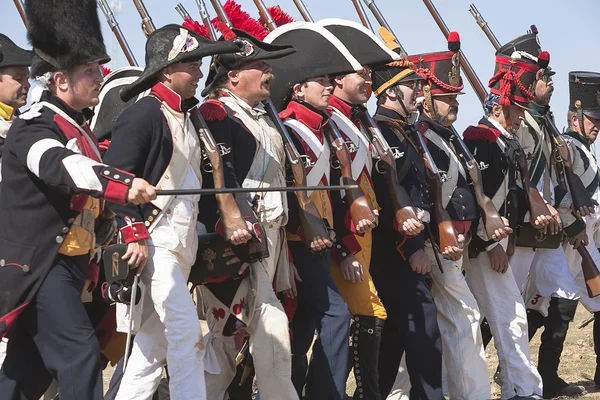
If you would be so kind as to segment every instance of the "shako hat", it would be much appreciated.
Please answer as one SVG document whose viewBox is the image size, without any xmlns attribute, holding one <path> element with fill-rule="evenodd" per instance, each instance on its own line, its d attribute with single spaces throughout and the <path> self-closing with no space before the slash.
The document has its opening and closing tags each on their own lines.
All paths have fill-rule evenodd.
<svg viewBox="0 0 600 400">
<path fill-rule="evenodd" d="M 232 30 L 218 20 L 211 21 L 223 33 L 219 41 L 237 43 L 243 50 L 229 54 L 223 54 L 213 57 L 202 96 L 207 96 L 226 75 L 230 71 L 238 69 L 251 62 L 263 60 L 275 60 L 292 54 L 296 51 L 292 45 L 275 45 L 261 41 L 269 34 L 262 25 L 243 11 L 239 5 L 232 0 L 228 0 L 224 5 L 224 9 L 233 26 Z"/>
<path fill-rule="evenodd" d="M 527 62 L 504 55 L 496 55 L 496 64 L 494 76 L 490 80 L 488 84 L 490 88 L 491 93 L 499 95 L 499 104 L 503 106 L 509 106 L 513 103 L 517 103 L 518 105 L 525 106 L 535 98 L 534 92 L 537 72 L 541 69 L 538 65 Z"/>
<path fill-rule="evenodd" d="M 569 73 L 569 89 L 570 95 L 569 110 L 578 113 L 578 117 L 582 120 L 582 114 L 594 119 L 600 119 L 600 73 L 595 72 L 577 71 L 573 71 Z"/>
<path fill-rule="evenodd" d="M 496 55 L 502 55 L 533 64 L 537 64 L 543 71 L 547 75 L 554 75 L 555 73 L 549 65 L 550 55 L 547 51 L 543 51 L 541 47 L 538 35 L 538 31 L 534 24 L 531 27 L 531 32 L 518 37 L 503 45 L 496 51 Z"/>
<path fill-rule="evenodd" d="M 97 4 L 95 0 L 25 0 L 25 11 L 27 22 L 27 35 L 34 52 L 31 72 L 34 77 L 43 75 L 48 72 L 66 71 L 76 66 L 97 62 L 101 64 L 107 63 L 110 59 L 106 52 L 97 11 Z"/>
<path fill-rule="evenodd" d="M 271 98 L 278 110 L 285 108 L 294 85 L 298 83 L 302 83 L 311 78 L 327 75 L 334 76 L 355 72 L 362 70 L 362 65 L 356 60 L 345 46 L 328 30 L 314 23 L 308 22 L 292 22 L 277 28 L 268 35 L 264 41 L 275 45 L 280 44 L 293 45 L 297 52 L 287 57 L 273 60 L 270 63 L 276 78 L 271 88 Z"/>
<path fill-rule="evenodd" d="M 19 47 L 7 36 L 0 33 L 0 68 L 15 66 L 29 66 L 32 64 L 33 52 Z"/>
<path fill-rule="evenodd" d="M 158 74 L 167 67 L 174 64 L 198 61 L 206 56 L 240 51 L 240 47 L 235 43 L 227 41 L 214 41 L 199 35 L 191 29 L 175 24 L 169 24 L 153 32 L 148 38 L 146 45 L 146 66 L 142 74 L 136 81 L 122 89 L 120 93 L 122 100 L 126 102 L 140 93 L 152 87 L 157 81 Z"/>
<path fill-rule="evenodd" d="M 388 89 L 397 85 L 403 82 L 409 82 L 413 81 L 424 80 L 425 78 L 415 72 L 415 68 L 413 63 L 407 59 L 401 59 L 373 69 L 371 73 L 373 92 L 377 98 Z M 386 47 L 400 55 L 400 47 L 393 34 L 384 27 L 380 27 L 378 31 L 385 43 Z"/>
<path fill-rule="evenodd" d="M 448 51 L 421 54 L 409 56 L 408 59 L 414 64 L 416 73 L 422 76 L 426 79 L 426 83 L 423 88 L 424 95 L 427 101 L 428 94 L 432 96 L 455 95 L 464 94 L 462 91 L 464 87 L 460 69 L 460 38 L 458 32 L 450 32 L 448 39 Z"/>
</svg>

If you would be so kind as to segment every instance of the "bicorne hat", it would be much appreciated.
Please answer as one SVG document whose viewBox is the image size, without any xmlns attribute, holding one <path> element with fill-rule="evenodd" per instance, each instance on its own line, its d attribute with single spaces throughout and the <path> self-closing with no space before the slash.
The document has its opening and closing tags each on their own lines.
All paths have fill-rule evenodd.
<svg viewBox="0 0 600 400">
<path fill-rule="evenodd" d="M 0 68 L 15 66 L 30 66 L 32 63 L 33 52 L 31 51 L 23 49 L 18 46 L 9 38 L 5 35 L 0 33 Z"/>
</svg>

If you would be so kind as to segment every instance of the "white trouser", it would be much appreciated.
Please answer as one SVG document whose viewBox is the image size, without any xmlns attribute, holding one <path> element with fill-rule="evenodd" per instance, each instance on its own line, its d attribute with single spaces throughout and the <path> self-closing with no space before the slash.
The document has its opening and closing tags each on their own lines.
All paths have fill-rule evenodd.
<svg viewBox="0 0 600 400">
<path fill-rule="evenodd" d="M 431 292 L 438 310 L 437 318 L 442 340 L 442 347 L 443 361 L 448 373 L 447 380 L 448 390 L 451 400 L 472 400 L 487 399 L 491 398 L 489 379 L 480 329 L 480 323 L 481 317 L 477 303 L 466 282 L 462 272 L 462 258 L 457 261 L 446 260 L 440 255 L 444 273 L 441 273 L 431 246 L 427 241 L 425 249 L 430 259 L 433 283 Z"/>
<path fill-rule="evenodd" d="M 395 382 L 386 400 L 409 400 L 410 388 L 411 388 L 410 377 L 407 370 L 406 361 L 406 355 L 404 354 L 401 360 Z"/>
<path fill-rule="evenodd" d="M 481 252 L 477 258 L 470 260 L 472 268 L 467 271 L 466 279 L 492 331 L 501 369 L 502 388 L 501 399 L 508 399 L 516 395 L 523 396 L 529 396 L 533 394 L 542 395 L 542 380 L 530 357 L 528 337 L 527 317 L 523 299 L 517 286 L 510 264 L 506 273 L 501 274 L 491 269 L 489 258 L 487 252 Z M 505 249 L 507 243 L 506 239 L 500 243 Z"/>
<path fill-rule="evenodd" d="M 149 246 L 149 260 L 142 274 L 141 280 L 145 285 L 145 304 L 150 310 L 144 310 L 144 318 L 133 344 L 131 355 L 118 392 L 117 400 L 151 399 L 160 381 L 163 367 L 168 364 L 170 380 L 169 385 L 170 395 L 173 400 L 206 400 L 203 365 L 203 339 L 196 309 L 188 290 L 187 279 L 191 268 L 190 264 L 184 266 L 176 254 L 166 249 Z"/>
<path fill-rule="evenodd" d="M 7 346 L 8 340 L 7 338 L 3 338 L 1 339 L 0 340 L 0 369 L 1 369 L 3 362 L 6 356 Z"/>
<path fill-rule="evenodd" d="M 587 291 L 583 274 L 581 267 L 581 257 L 578 252 L 566 241 L 563 246 L 571 270 L 572 276 L 574 276 L 579 288 L 580 297 L 580 301 L 589 312 L 593 312 L 600 311 L 600 296 L 594 298 L 590 298 Z M 595 237 L 600 230 L 600 212 L 586 217 L 586 230 L 589 242 L 586 247 L 596 265 L 600 267 L 600 253 L 597 248 Z"/>
<path fill-rule="evenodd" d="M 297 400 L 298 396 L 291 380 L 291 351 L 287 317 L 279 300 L 273 290 L 273 280 L 275 275 L 281 240 L 285 240 L 279 227 L 270 228 L 265 223 L 265 228 L 269 245 L 270 257 L 249 266 L 256 271 L 257 282 L 253 282 L 252 287 L 256 297 L 255 311 L 252 319 L 245 329 L 249 336 L 250 352 L 253 357 L 257 384 L 262 399 Z M 236 372 L 235 358 L 237 353 L 233 337 L 224 337 L 221 332 L 214 332 L 214 328 L 217 322 L 212 312 L 207 312 L 206 317 L 210 332 L 206 339 L 207 351 L 218 360 L 219 373 L 205 373 L 208 400 L 222 400 L 227 399 L 226 392 Z M 213 305 L 208 302 L 205 306 L 209 311 Z M 202 287 L 203 292 L 209 289 Z M 208 296 L 202 296 L 206 300 Z"/>
</svg>

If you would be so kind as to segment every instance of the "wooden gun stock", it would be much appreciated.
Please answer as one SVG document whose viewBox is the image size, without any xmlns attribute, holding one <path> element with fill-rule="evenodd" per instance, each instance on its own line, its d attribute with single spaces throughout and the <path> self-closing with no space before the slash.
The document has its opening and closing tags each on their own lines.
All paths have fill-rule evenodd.
<svg viewBox="0 0 600 400">
<path fill-rule="evenodd" d="M 586 287 L 589 297 L 595 297 L 600 295 L 600 272 L 593 259 L 584 245 L 581 243 L 577 250 L 581 256 L 582 260 L 581 264 L 584 277 L 586 283 Z"/>
<path fill-rule="evenodd" d="M 351 158 L 345 142 L 333 121 L 329 121 L 326 130 L 326 134 L 332 148 L 335 152 L 340 168 L 342 177 L 342 181 L 344 185 L 354 184 L 358 185 L 352 174 Z M 346 196 L 349 206 L 351 218 L 355 226 L 362 220 L 367 220 L 377 224 L 378 220 L 373 211 L 373 207 L 369 200 L 365 195 L 361 187 L 345 191 Z"/>
<path fill-rule="evenodd" d="M 515 158 L 519 169 L 524 195 L 529 205 L 530 217 L 530 221 L 535 227 L 535 222 L 538 217 L 546 216 L 550 216 L 551 214 L 545 202 L 536 187 L 532 187 L 529 177 L 529 172 L 527 167 L 527 163 L 524 151 L 521 149 L 516 152 Z"/>
<path fill-rule="evenodd" d="M 109 5 L 106 0 L 97 0 L 98 6 L 102 10 L 104 14 L 108 24 L 114 34 L 117 41 L 122 49 L 127 60 L 130 66 L 137 66 L 137 62 L 133 54 L 133 53 L 125 39 L 121 29 L 118 23 L 115 18 L 113 13 Z"/>
<path fill-rule="evenodd" d="M 379 156 L 385 170 L 386 180 L 394 209 L 396 222 L 401 228 L 407 220 L 412 219 L 418 220 L 416 211 L 408 194 L 404 188 L 399 184 L 395 159 L 391 149 L 370 115 L 365 112 L 361 117 L 361 122 L 366 129 L 370 137 L 371 142 Z"/>
<path fill-rule="evenodd" d="M 133 0 L 134 5 L 139 13 L 142 20 L 142 29 L 145 35 L 148 36 L 156 30 L 155 26 L 151 18 L 148 13 L 146 8 L 142 0 Z"/>
<path fill-rule="evenodd" d="M 262 0 L 253 0 L 255 5 L 257 8 L 260 16 L 264 22 L 265 26 L 267 30 L 272 31 L 277 27 L 273 19 Z"/>
</svg>

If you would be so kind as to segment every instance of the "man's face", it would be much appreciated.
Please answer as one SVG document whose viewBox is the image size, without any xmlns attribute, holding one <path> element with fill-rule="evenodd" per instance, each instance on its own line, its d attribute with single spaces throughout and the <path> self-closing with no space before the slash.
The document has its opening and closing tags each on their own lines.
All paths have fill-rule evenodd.
<svg viewBox="0 0 600 400">
<path fill-rule="evenodd" d="M 66 82 L 63 84 L 61 79 L 58 89 L 60 92 L 64 93 L 66 102 L 76 109 L 81 109 L 94 106 L 99 103 L 99 90 L 103 80 L 103 75 L 98 62 L 88 64 L 80 65 L 73 68 L 66 76 Z"/>
<path fill-rule="evenodd" d="M 554 89 L 552 77 L 549 75 L 540 73 L 539 72 L 540 76 L 537 80 L 535 86 L 535 103 L 539 105 L 548 105 L 550 101 Z"/>
<path fill-rule="evenodd" d="M 267 99 L 270 95 L 270 87 L 275 78 L 270 65 L 266 62 L 262 60 L 258 60 L 246 64 L 238 70 L 229 72 L 230 76 L 231 92 L 247 101 L 250 105 L 255 106 L 260 102 Z"/>
<path fill-rule="evenodd" d="M 329 100 L 333 87 L 328 76 L 318 77 L 309 79 L 303 84 L 294 85 L 294 90 L 297 97 L 301 100 L 320 110 L 326 109 L 329 105 Z"/>
<path fill-rule="evenodd" d="M 200 68 L 202 64 L 201 61 L 196 61 L 192 62 L 175 64 L 168 67 L 165 72 L 167 79 L 166 85 L 170 87 L 173 91 L 180 95 L 183 100 L 194 97 L 197 89 L 199 80 L 203 77 L 203 75 Z"/>
<path fill-rule="evenodd" d="M 585 115 L 584 114 L 583 119 L 584 131 L 590 143 L 594 143 L 598 135 L 600 128 L 600 119 L 591 118 Z"/>
<path fill-rule="evenodd" d="M 457 95 L 446 95 L 442 96 L 436 96 L 432 97 L 434 105 L 435 106 L 438 118 L 438 122 L 442 125 L 447 127 L 453 124 L 457 120 L 457 116 L 459 107 L 459 103 L 457 100 Z"/>
<path fill-rule="evenodd" d="M 30 75 L 29 68 L 25 66 L 12 66 L 0 69 L 0 102 L 16 109 L 23 107 L 27 102 L 27 96 L 30 86 L 29 79 Z"/>
<path fill-rule="evenodd" d="M 505 122 L 505 128 L 509 132 L 515 134 L 519 129 L 523 120 L 525 119 L 525 109 L 517 105 L 511 104 L 507 109 L 506 113 Z"/>
<path fill-rule="evenodd" d="M 416 104 L 417 95 L 421 89 L 422 85 L 421 81 L 411 81 L 409 82 L 399 84 L 401 85 L 396 86 L 397 90 L 400 95 L 398 100 L 402 102 L 409 113 L 414 113 L 417 109 L 417 102 Z"/>
<path fill-rule="evenodd" d="M 372 87 L 371 72 L 368 68 L 364 68 L 362 72 L 349 74 L 337 79 L 337 83 L 338 85 L 335 90 L 336 95 L 352 104 L 363 104 L 367 102 L 371 96 L 372 92 Z"/>
</svg>

